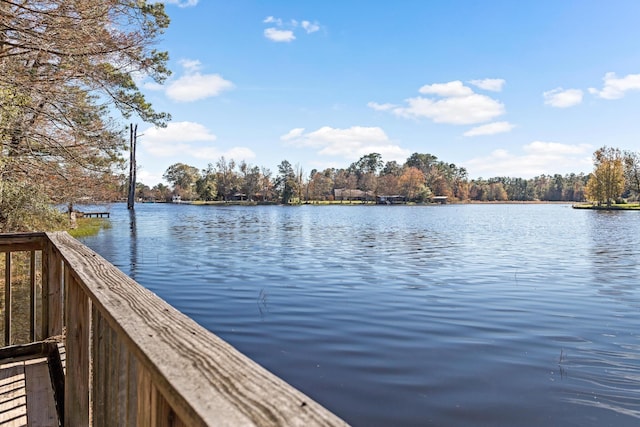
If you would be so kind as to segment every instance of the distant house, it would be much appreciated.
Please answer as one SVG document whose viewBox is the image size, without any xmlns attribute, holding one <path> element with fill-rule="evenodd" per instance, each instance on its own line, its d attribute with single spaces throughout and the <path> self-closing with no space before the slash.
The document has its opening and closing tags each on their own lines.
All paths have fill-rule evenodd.
<svg viewBox="0 0 640 427">
<path fill-rule="evenodd" d="M 434 196 L 430 198 L 433 203 L 445 204 L 447 203 L 448 197 L 446 196 Z"/>
<path fill-rule="evenodd" d="M 401 204 L 406 203 L 406 199 L 405 196 L 399 195 L 379 195 L 381 196 L 377 196 L 376 200 L 377 204 L 388 204 L 386 205 L 395 204 Z"/>
<path fill-rule="evenodd" d="M 357 201 L 374 200 L 375 196 L 373 192 L 369 191 L 366 192 L 362 190 L 356 189 L 346 189 L 334 189 L 334 199 L 337 201 Z"/>
<path fill-rule="evenodd" d="M 177 195 L 174 195 L 172 198 L 172 203 L 181 203 L 181 196 Z"/>
<path fill-rule="evenodd" d="M 247 200 L 247 197 L 245 193 L 242 193 L 238 192 L 234 194 L 233 194 L 231 198 L 231 200 L 236 201 L 242 201 Z"/>
</svg>

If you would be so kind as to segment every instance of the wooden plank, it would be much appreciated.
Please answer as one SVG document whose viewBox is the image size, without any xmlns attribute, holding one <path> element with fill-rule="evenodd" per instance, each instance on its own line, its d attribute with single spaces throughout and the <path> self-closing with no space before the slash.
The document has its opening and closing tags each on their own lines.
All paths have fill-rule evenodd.
<svg viewBox="0 0 640 427">
<path fill-rule="evenodd" d="M 36 300 L 37 302 L 36 293 L 36 252 L 31 250 L 30 257 L 30 300 L 29 310 L 30 314 L 30 319 L 29 323 L 30 327 L 29 338 L 30 336 L 31 341 L 36 341 Z"/>
<path fill-rule="evenodd" d="M 15 426 L 23 426 L 27 425 L 26 397 L 24 367 L 24 361 L 0 365 L 0 426 L 4 427 Z"/>
<path fill-rule="evenodd" d="M 124 396 L 119 399 L 124 410 L 120 412 L 120 417 L 121 416 L 119 425 L 138 425 L 137 413 L 138 399 L 137 401 L 138 391 L 138 365 L 136 360 L 132 353 L 127 350 L 125 344 L 120 344 L 123 346 L 122 357 L 126 358 L 126 363 L 122 363 L 120 368 L 122 369 L 120 376 L 120 383 L 126 383 L 126 392 L 124 392 Z M 121 393 L 124 391 L 125 387 L 120 387 Z"/>
<path fill-rule="evenodd" d="M 64 233 L 46 233 L 52 243 L 58 248 L 67 266 L 73 267 L 72 275 L 136 359 L 138 373 L 137 408 L 151 404 L 152 394 L 151 386 L 156 388 L 179 419 L 189 426 L 208 425 L 346 425 L 343 421 L 302 393 L 266 370 L 138 284 L 94 252 Z M 137 411 L 136 425 L 149 425 L 148 414 L 143 411 Z M 76 366 L 71 357 L 72 350 L 68 342 L 68 382 L 72 367 Z M 69 318 L 69 330 L 73 326 Z"/>
<path fill-rule="evenodd" d="M 105 350 L 105 354 L 108 358 L 108 363 L 107 378 L 108 388 L 106 397 L 107 403 L 107 409 L 106 418 L 109 420 L 117 420 L 119 410 L 120 410 L 118 397 L 119 391 L 119 365 L 119 348 L 117 334 L 110 328 L 108 328 L 108 345 Z"/>
<path fill-rule="evenodd" d="M 150 374 L 145 370 L 141 369 L 138 371 L 137 390 L 137 394 L 136 398 L 137 404 L 137 427 L 153 427 L 151 416 L 152 410 L 152 402 L 153 386 Z"/>
<path fill-rule="evenodd" d="M 26 384 L 25 384 L 27 400 L 26 404 L 27 408 L 27 420 L 29 425 L 47 427 L 58 427 L 59 424 L 58 419 L 48 365 L 46 357 L 25 362 L 24 368 Z"/>
<path fill-rule="evenodd" d="M 4 345 L 6 346 L 11 345 L 11 316 L 12 312 L 11 275 L 11 265 L 12 253 L 8 252 L 5 255 L 5 288 L 4 311 Z"/>
<path fill-rule="evenodd" d="M 89 396 L 90 383 L 89 378 L 89 361 L 90 301 L 75 279 L 65 281 L 66 291 L 66 306 L 71 309 L 66 310 L 67 321 L 66 346 L 66 370 L 65 393 L 65 426 L 73 427 L 90 425 Z"/>
<path fill-rule="evenodd" d="M 93 362 L 93 389 L 92 400 L 94 420 L 96 427 L 107 426 L 108 420 L 106 413 L 107 404 L 106 399 L 107 389 L 109 385 L 106 380 L 109 367 L 107 359 L 108 355 L 106 339 L 108 339 L 108 332 L 106 323 L 95 306 L 92 306 L 92 326 L 93 330 L 92 334 Z"/>
<path fill-rule="evenodd" d="M 43 323 L 47 323 L 47 328 L 44 334 L 44 338 L 52 336 L 61 335 L 63 328 L 63 273 L 62 260 L 58 251 L 51 246 L 47 252 L 48 264 L 48 268 L 47 273 L 48 283 L 46 295 L 43 292 Z M 46 318 L 45 315 L 45 306 L 46 308 Z"/>
<path fill-rule="evenodd" d="M 27 251 L 36 250 L 42 250 L 45 242 L 47 240 L 45 233 L 13 233 L 9 234 L 0 234 L 0 253 L 5 252 Z"/>
</svg>

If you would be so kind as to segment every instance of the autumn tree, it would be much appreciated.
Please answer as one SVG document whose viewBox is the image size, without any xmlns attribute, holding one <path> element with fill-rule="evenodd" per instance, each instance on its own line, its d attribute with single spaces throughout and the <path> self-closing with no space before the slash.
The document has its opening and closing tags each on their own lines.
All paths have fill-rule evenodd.
<svg viewBox="0 0 640 427">
<path fill-rule="evenodd" d="M 625 182 L 622 152 L 619 149 L 605 146 L 594 152 L 594 169 L 587 183 L 585 190 L 587 198 L 600 204 L 606 203 L 607 207 L 611 206 L 612 202 L 619 198 L 624 190 Z"/>
<path fill-rule="evenodd" d="M 30 197 L 45 197 L 59 194 L 52 184 L 61 180 L 66 183 L 66 188 L 83 190 L 82 184 L 98 184 L 121 160 L 121 153 L 125 148 L 123 136 L 124 126 L 112 117 L 115 113 L 127 118 L 133 115 L 157 125 L 164 125 L 169 115 L 155 112 L 139 90 L 132 76 L 149 77 L 160 84 L 170 74 L 166 66 L 167 54 L 153 49 L 154 44 L 169 22 L 162 3 L 128 0 L 42 0 L 22 1 L 0 0 L 0 182 L 0 229 L 8 229 L 2 220 L 16 205 L 8 202 L 7 193 L 26 186 L 38 191 L 29 193 Z"/>
<path fill-rule="evenodd" d="M 200 172 L 198 169 L 192 166 L 181 163 L 177 163 L 168 167 L 162 177 L 174 187 L 174 194 L 178 195 L 187 200 L 192 200 L 197 198 L 196 184 L 201 177 Z"/>
<path fill-rule="evenodd" d="M 630 194 L 635 195 L 636 200 L 640 203 L 640 153 L 636 152 L 628 151 L 624 153 L 624 172 L 626 185 L 626 189 Z"/>
<path fill-rule="evenodd" d="M 427 192 L 428 189 L 425 185 L 425 176 L 423 172 L 416 167 L 408 167 L 398 179 L 398 185 L 401 190 L 401 193 L 409 200 L 414 200 L 421 194 Z"/>
</svg>

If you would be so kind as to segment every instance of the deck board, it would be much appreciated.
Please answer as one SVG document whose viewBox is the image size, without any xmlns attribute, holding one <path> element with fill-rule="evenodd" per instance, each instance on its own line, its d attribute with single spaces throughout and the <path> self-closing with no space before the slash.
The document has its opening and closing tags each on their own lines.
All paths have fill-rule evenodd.
<svg viewBox="0 0 640 427">
<path fill-rule="evenodd" d="M 59 424 L 51 382 L 48 363 L 46 357 L 37 359 L 25 361 L 24 371 L 25 375 L 27 402 L 27 418 L 29 425 L 47 427 L 57 427 Z"/>
<path fill-rule="evenodd" d="M 36 426 L 49 427 L 58 427 L 59 423 L 47 357 L 39 354 L 0 360 L 0 427 Z"/>
<path fill-rule="evenodd" d="M 4 427 L 27 426 L 27 414 L 26 407 L 27 401 L 25 383 L 24 361 L 19 362 L 13 362 L 0 365 L 0 426 Z"/>
</svg>

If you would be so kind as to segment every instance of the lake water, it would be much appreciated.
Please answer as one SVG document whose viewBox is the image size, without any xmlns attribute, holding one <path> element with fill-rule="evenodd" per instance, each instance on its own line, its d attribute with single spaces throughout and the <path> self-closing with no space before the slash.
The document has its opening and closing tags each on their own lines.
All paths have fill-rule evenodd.
<svg viewBox="0 0 640 427">
<path fill-rule="evenodd" d="M 83 241 L 136 280 L 253 359 L 356 426 L 637 426 L 640 418 L 640 212 L 604 212 L 572 209 L 567 205 L 517 205 L 226 207 L 155 204 L 138 204 L 132 217 L 123 204 L 110 205 L 112 227 Z"/>
</svg>

